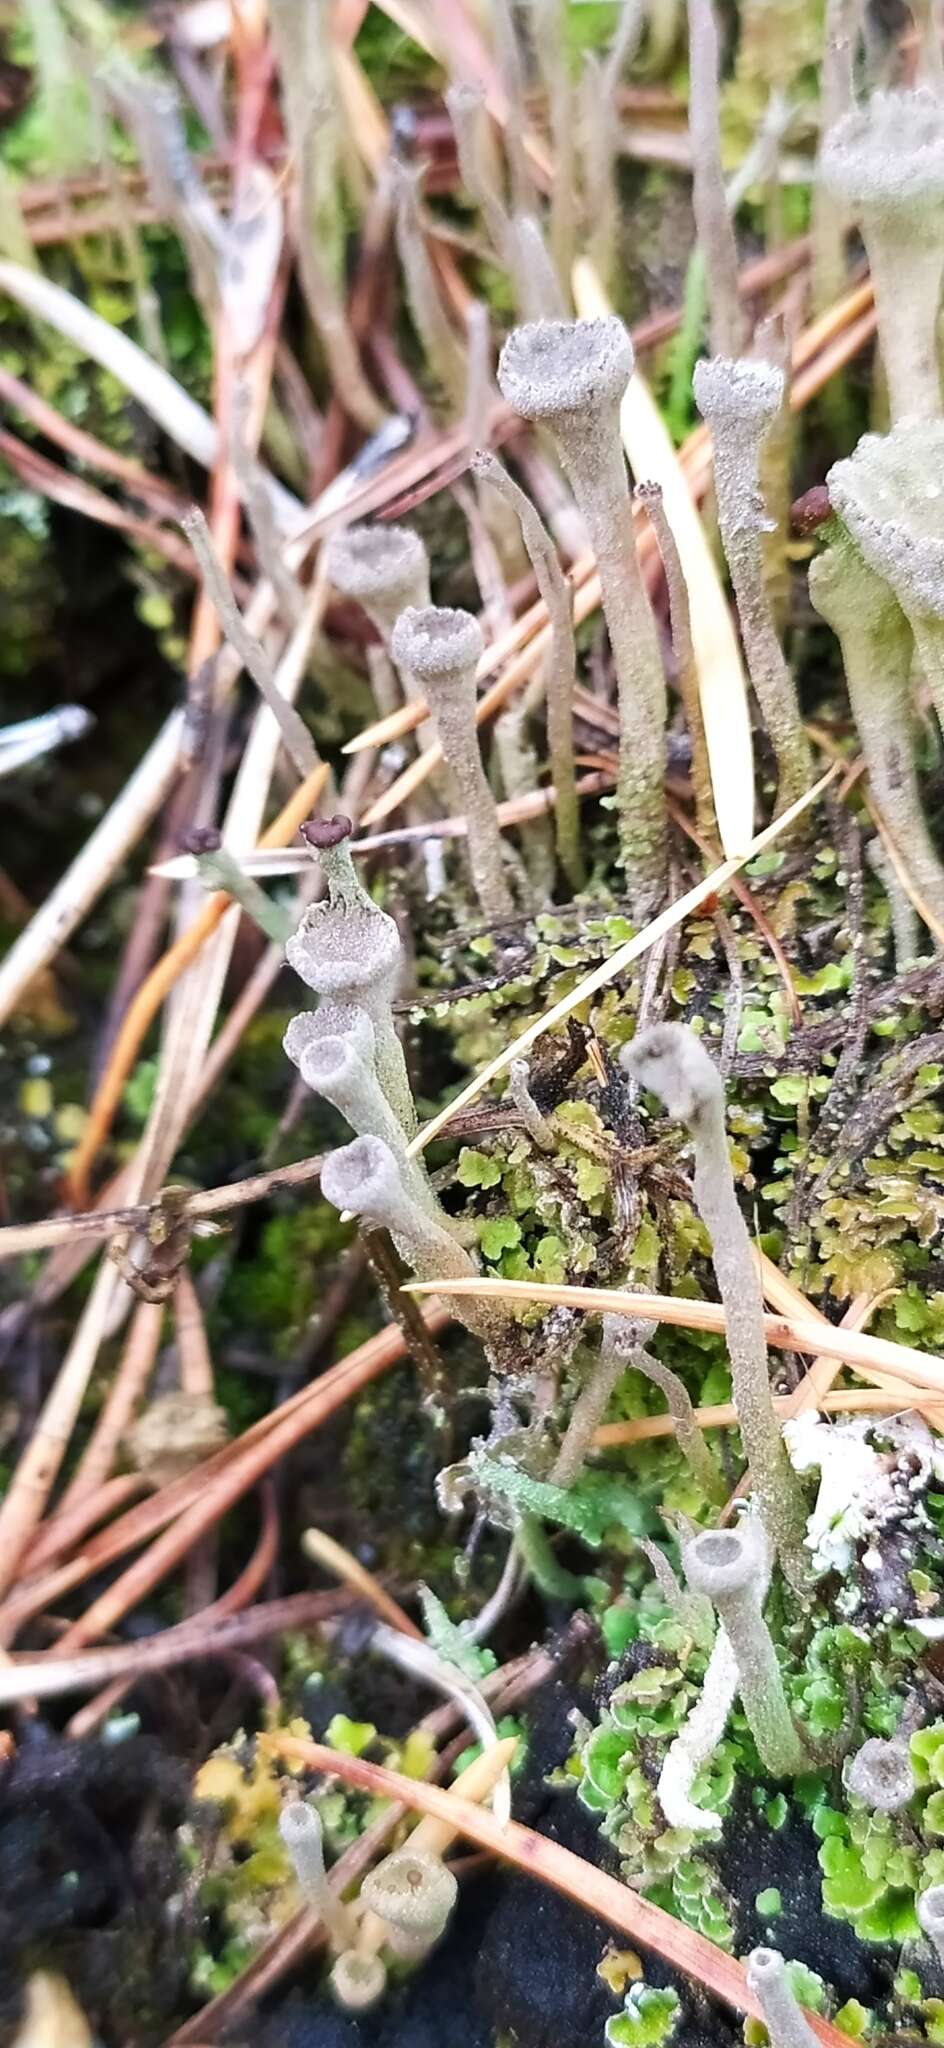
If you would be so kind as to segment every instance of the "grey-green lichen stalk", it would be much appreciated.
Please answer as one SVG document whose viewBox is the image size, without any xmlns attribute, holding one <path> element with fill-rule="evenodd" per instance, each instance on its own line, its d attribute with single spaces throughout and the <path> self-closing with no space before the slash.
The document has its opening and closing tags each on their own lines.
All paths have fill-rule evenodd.
<svg viewBox="0 0 944 2048">
<path fill-rule="evenodd" d="M 819 2048 L 818 2038 L 805 2016 L 790 1985 L 784 1958 L 778 1951 L 759 1946 L 749 1956 L 747 1968 L 748 1986 L 758 1999 L 762 2008 L 771 2048 Z"/>
<path fill-rule="evenodd" d="M 759 1523 L 749 1516 L 738 1528 L 703 1531 L 683 1545 L 682 1560 L 689 1587 L 711 1599 L 733 1649 L 738 1671 L 738 1692 L 764 1768 L 776 1777 L 795 1775 L 809 1769 L 811 1761 L 796 1730 L 788 1706 L 776 1651 L 763 1615 L 763 1599 L 768 1577 L 763 1534 Z"/>
<path fill-rule="evenodd" d="M 919 659 L 932 695 L 939 722 L 944 730 L 944 421 L 905 419 L 886 435 L 864 435 L 852 456 L 834 464 L 827 477 L 830 500 L 874 574 L 888 583 L 911 626 Z"/>
<path fill-rule="evenodd" d="M 809 565 L 809 592 L 812 603 L 839 638 L 851 703 L 877 807 L 896 845 L 906 860 L 921 897 L 938 919 L 944 922 L 944 871 L 931 838 L 923 811 L 914 754 L 911 678 L 914 644 L 911 630 L 890 586 L 871 569 L 848 535 L 839 527 L 835 541 Z"/>
<path fill-rule="evenodd" d="M 674 1421 L 676 1442 L 696 1482 L 706 1499 L 718 1505 L 727 1499 L 727 1490 L 720 1471 L 707 1447 L 686 1388 L 678 1375 L 651 1355 L 646 1346 L 655 1329 L 654 1325 L 643 1326 L 647 1334 L 641 1336 L 639 1323 L 616 1315 L 605 1315 L 602 1320 L 601 1345 L 601 1364 L 609 1365 L 614 1371 L 638 1370 L 662 1391 Z"/>
<path fill-rule="evenodd" d="M 486 918 L 497 923 L 513 915 L 514 903 L 504 874 L 502 843 L 495 801 L 483 768 L 475 723 L 477 669 L 484 647 L 482 632 L 474 615 L 462 610 L 429 606 L 405 610 L 397 620 L 390 648 L 401 673 L 428 702 L 443 754 L 455 778 L 467 824 L 469 861 L 475 890 Z"/>
<path fill-rule="evenodd" d="M 324 870 L 328 890 L 327 899 L 310 906 L 286 946 L 286 959 L 303 981 L 325 999 L 366 1011 L 373 1029 L 376 1076 L 395 1114 L 408 1137 L 415 1131 L 416 1115 L 402 1048 L 395 1028 L 392 1005 L 402 967 L 402 949 L 395 921 L 374 904 L 358 882 L 345 841 L 352 830 L 349 819 L 315 821 L 305 830 Z"/>
<path fill-rule="evenodd" d="M 694 1146 L 694 1200 L 712 1241 L 712 1259 L 724 1308 L 735 1405 L 761 1517 L 773 1547 L 793 1583 L 802 1584 L 806 1575 L 805 1539 L 806 1517 L 801 1489 L 787 1457 L 771 1394 L 762 1297 L 748 1232 L 738 1205 L 725 1132 L 724 1091 L 719 1073 L 692 1030 L 680 1024 L 662 1024 L 642 1032 L 626 1050 L 623 1061 L 642 1086 L 661 1097 L 670 1115 L 686 1124 Z"/>
<path fill-rule="evenodd" d="M 612 317 L 597 320 L 540 321 L 514 329 L 502 350 L 497 377 L 504 397 L 523 418 L 546 425 L 556 444 L 596 556 L 619 693 L 620 739 L 618 802 L 621 847 L 629 892 L 637 913 L 646 915 L 665 890 L 667 851 L 665 789 L 665 684 L 655 625 L 636 556 L 631 502 L 619 426 L 620 405 L 634 365 L 633 347 L 621 321 Z"/>
<path fill-rule="evenodd" d="M 328 1155 L 322 1166 L 321 1189 L 325 1198 L 341 1211 L 348 1211 L 371 1227 L 389 1231 L 399 1252 L 419 1278 L 444 1281 L 443 1294 L 448 1299 L 448 1280 L 475 1277 L 476 1266 L 442 1221 L 418 1198 L 414 1187 L 404 1175 L 397 1154 L 379 1137 L 366 1135 Z M 455 1305 L 456 1317 L 484 1339 L 493 1338 L 503 1318 L 493 1305 L 462 1297 Z"/>
<path fill-rule="evenodd" d="M 547 733 L 549 758 L 555 793 L 555 828 L 558 856 L 574 891 L 583 887 L 584 872 L 580 846 L 580 822 L 575 777 L 573 731 L 573 698 L 576 670 L 576 656 L 572 618 L 572 597 L 553 545 L 541 519 L 529 499 L 490 452 L 477 449 L 470 464 L 476 477 L 492 486 L 515 511 L 550 624 L 551 644 L 547 667 Z"/>
<path fill-rule="evenodd" d="M 941 390 L 937 327 L 944 257 L 944 106 L 938 93 L 921 90 L 875 92 L 866 104 L 847 112 L 827 137 L 820 157 L 820 175 L 831 192 L 848 206 L 860 229 L 867 250 L 893 421 L 912 415 L 928 420 L 941 416 Z"/>
<path fill-rule="evenodd" d="M 765 520 L 759 477 L 760 453 L 765 438 L 780 409 L 784 387 L 783 372 L 769 363 L 717 356 L 696 364 L 693 389 L 699 410 L 711 429 L 718 520 L 735 596 L 746 660 L 778 765 L 777 809 L 782 812 L 806 790 L 812 779 L 810 751 L 801 720 L 795 685 L 780 644 L 765 584 L 761 541 Z"/>
</svg>

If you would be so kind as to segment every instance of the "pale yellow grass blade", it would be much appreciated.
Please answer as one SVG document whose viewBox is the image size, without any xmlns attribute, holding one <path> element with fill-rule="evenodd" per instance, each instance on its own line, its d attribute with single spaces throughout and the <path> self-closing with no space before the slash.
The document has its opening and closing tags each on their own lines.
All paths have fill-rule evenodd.
<svg viewBox="0 0 944 2048">
<path fill-rule="evenodd" d="M 690 599 L 693 644 L 717 820 L 725 856 L 736 857 L 751 840 L 754 814 L 754 771 L 752 738 L 747 691 L 738 641 L 727 600 L 686 476 L 644 376 L 637 365 L 622 402 L 620 420 L 623 443 L 636 482 L 656 481 L 662 489 L 664 508 L 678 547 Z M 577 313 L 584 318 L 607 316 L 612 310 L 596 271 L 588 259 L 580 257 L 573 268 L 572 281 Z"/>
<path fill-rule="evenodd" d="M 498 1055 L 485 1065 L 457 1096 L 415 1135 L 408 1149 L 412 1155 L 422 1150 L 457 1114 L 480 1095 L 493 1079 L 506 1072 L 513 1060 L 521 1057 L 539 1037 L 566 1019 L 577 1008 L 608 983 L 711 896 L 723 889 L 740 868 L 784 834 L 836 777 L 839 765 L 834 764 L 827 774 L 771 824 L 754 837 L 739 857 L 728 859 L 654 919 L 647 927 L 620 947 L 539 1018 L 535 1019 Z"/>
<path fill-rule="evenodd" d="M 445 1290 L 451 1295 L 574 1308 L 588 1314 L 617 1313 L 723 1334 L 727 1323 L 720 1303 L 631 1291 L 566 1285 L 554 1285 L 487 1277 L 411 1283 L 407 1291 L 421 1295 Z M 767 1314 L 764 1319 L 767 1342 L 777 1348 L 792 1349 L 816 1355 L 827 1353 L 868 1378 L 874 1371 L 884 1382 L 890 1374 L 897 1388 L 908 1381 L 944 1394 L 944 1359 L 888 1340 L 829 1325 L 824 1320 Z"/>
</svg>

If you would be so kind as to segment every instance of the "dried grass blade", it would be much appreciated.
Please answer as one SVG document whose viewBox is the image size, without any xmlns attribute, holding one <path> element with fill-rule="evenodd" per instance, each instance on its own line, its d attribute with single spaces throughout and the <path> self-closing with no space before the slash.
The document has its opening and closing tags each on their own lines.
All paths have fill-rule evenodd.
<svg viewBox="0 0 944 2048">
<path fill-rule="evenodd" d="M 123 790 L 54 889 L 12 947 L 0 969 L 0 1024 L 4 1023 L 21 1000 L 32 979 L 55 957 L 162 805 L 177 770 L 183 727 L 183 711 L 172 712 Z"/>
<path fill-rule="evenodd" d="M 566 996 L 533 1022 L 498 1055 L 486 1064 L 468 1085 L 413 1138 L 408 1149 L 412 1155 L 421 1149 L 448 1124 L 452 1117 L 478 1097 L 493 1079 L 506 1071 L 514 1059 L 522 1057 L 541 1035 L 553 1028 L 631 964 L 710 896 L 724 889 L 739 868 L 776 840 L 823 792 L 836 777 L 838 769 L 836 763 L 812 788 L 752 840 L 740 857 L 727 860 L 685 894 L 578 983 Z"/>
<path fill-rule="evenodd" d="M 607 1313 L 625 1314 L 689 1328 L 724 1333 L 726 1316 L 718 1303 L 639 1292 L 483 1278 L 410 1283 L 406 1290 L 420 1295 L 446 1287 L 451 1295 L 571 1307 L 588 1314 Z M 917 1387 L 944 1394 L 944 1358 L 884 1339 L 791 1315 L 765 1315 L 766 1341 L 776 1347 L 803 1351 L 818 1356 L 827 1353 L 868 1378 L 876 1371 L 883 1379 L 889 1374 L 898 1384 L 909 1380 Z"/>
<path fill-rule="evenodd" d="M 53 327 L 77 348 L 115 376 L 171 439 L 204 468 L 212 470 L 220 455 L 220 435 L 215 423 L 201 406 L 158 364 L 125 333 L 102 318 L 65 289 L 37 273 L 6 261 L 0 261 L 0 287 L 21 306 Z M 296 498 L 274 478 L 267 481 L 283 523 L 294 528 L 304 509 Z"/>
<path fill-rule="evenodd" d="M 754 766 L 750 715 L 743 665 L 726 595 L 692 495 L 692 488 L 638 363 L 622 403 L 620 421 L 623 444 L 636 481 L 656 481 L 662 488 L 664 510 L 675 537 L 689 593 L 693 642 L 718 827 L 725 856 L 735 857 L 750 840 L 754 821 Z M 577 313 L 584 318 L 605 316 L 613 311 L 593 265 L 583 257 L 574 265 L 573 286 Z"/>
<path fill-rule="evenodd" d="M 57 1476 L 82 1403 L 118 1290 L 124 1286 L 116 1267 L 106 1262 L 101 1266 L 64 1361 L 43 1406 L 29 1443 L 18 1462 L 0 1510 L 0 1595 L 6 1593 L 14 1579 L 33 1529 L 40 1519 Z"/>
</svg>

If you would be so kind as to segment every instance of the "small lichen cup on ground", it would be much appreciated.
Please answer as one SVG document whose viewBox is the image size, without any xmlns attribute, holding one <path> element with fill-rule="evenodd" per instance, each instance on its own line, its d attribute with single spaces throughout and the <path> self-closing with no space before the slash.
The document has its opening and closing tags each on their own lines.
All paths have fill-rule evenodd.
<svg viewBox="0 0 944 2048">
<path fill-rule="evenodd" d="M 437 1856 L 419 1849 L 413 1850 L 408 1845 L 384 1859 L 365 1879 L 361 1888 L 361 1896 L 367 1907 L 385 1921 L 389 1929 L 389 1946 L 403 1960 L 420 1961 L 442 1936 L 459 1892 L 456 1879 Z"/>
<path fill-rule="evenodd" d="M 780 410 L 785 383 L 781 370 L 764 361 L 714 357 L 696 364 L 693 382 L 696 402 L 711 431 L 718 521 L 735 597 L 746 660 L 777 762 L 777 809 L 783 811 L 808 788 L 812 779 L 811 756 L 800 713 L 795 683 L 783 654 L 765 584 L 761 535 L 772 523 L 766 521 L 760 486 L 761 448 Z"/>
</svg>

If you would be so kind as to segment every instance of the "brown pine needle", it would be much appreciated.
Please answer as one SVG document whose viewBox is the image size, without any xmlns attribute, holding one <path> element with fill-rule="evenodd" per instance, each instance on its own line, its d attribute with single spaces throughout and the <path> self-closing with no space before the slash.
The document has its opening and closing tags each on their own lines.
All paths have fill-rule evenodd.
<svg viewBox="0 0 944 2048">
<path fill-rule="evenodd" d="M 287 1453 L 364 1386 L 404 1357 L 404 1339 L 394 1324 L 368 1340 L 312 1384 L 252 1425 L 239 1440 L 226 1446 L 182 1479 L 175 1480 L 90 1540 L 68 1562 L 14 1590 L 0 1612 L 0 1641 L 8 1641 L 27 1618 L 44 1610 L 47 1604 L 152 1537 L 156 1540 L 65 1635 L 50 1654 L 66 1654 L 87 1643 L 121 1617 L 177 1566 L 193 1542 L 197 1541 Z M 434 1333 L 449 1320 L 435 1303 L 424 1316 Z"/>
</svg>

